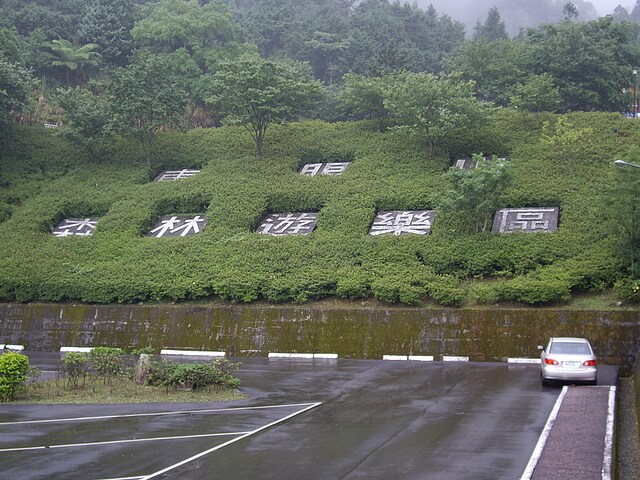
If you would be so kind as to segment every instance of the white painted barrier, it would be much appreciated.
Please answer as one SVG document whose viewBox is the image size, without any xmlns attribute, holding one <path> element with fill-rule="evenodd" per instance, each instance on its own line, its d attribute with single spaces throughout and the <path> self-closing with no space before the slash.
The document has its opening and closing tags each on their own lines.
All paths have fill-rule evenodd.
<svg viewBox="0 0 640 480">
<path fill-rule="evenodd" d="M 408 361 L 406 360 L 419 361 L 431 362 L 435 359 L 433 356 L 415 355 L 408 355 L 410 356 L 402 355 L 383 355 L 383 360 L 400 361 Z"/>
<path fill-rule="evenodd" d="M 538 364 L 540 363 L 540 359 L 538 358 L 508 358 L 506 363 L 515 364 Z"/>
<path fill-rule="evenodd" d="M 411 355 L 410 355 L 407 360 L 420 361 L 429 362 L 433 362 L 434 360 L 434 356 Z"/>
<path fill-rule="evenodd" d="M 383 355 L 383 360 L 400 361 L 406 361 L 408 358 L 408 356 L 404 355 Z"/>
<path fill-rule="evenodd" d="M 278 358 L 301 359 L 337 359 L 339 354 L 329 353 L 298 353 L 276 352 L 268 352 L 268 358 Z"/>
<path fill-rule="evenodd" d="M 332 353 L 315 353 L 314 355 L 314 359 L 338 359 L 338 354 Z"/>
<path fill-rule="evenodd" d="M 469 361 L 469 357 L 467 356 L 443 356 L 442 359 L 443 362 L 467 362 Z"/>
<path fill-rule="evenodd" d="M 271 352 L 268 353 L 268 358 L 291 358 L 291 353 Z"/>
<path fill-rule="evenodd" d="M 160 353 L 162 355 L 188 356 L 214 357 L 225 357 L 227 352 L 221 351 L 206 351 L 190 350 L 168 349 L 162 349 Z"/>
<path fill-rule="evenodd" d="M 84 353 L 88 353 L 92 351 L 94 347 L 81 347 L 67 346 L 64 346 L 60 347 L 60 352 L 69 352 Z"/>
</svg>

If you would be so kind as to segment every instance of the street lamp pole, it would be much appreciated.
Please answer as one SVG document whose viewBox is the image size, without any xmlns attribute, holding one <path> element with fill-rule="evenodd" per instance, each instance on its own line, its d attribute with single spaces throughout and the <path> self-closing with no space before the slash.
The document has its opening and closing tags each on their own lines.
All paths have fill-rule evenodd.
<svg viewBox="0 0 640 480">
<path fill-rule="evenodd" d="M 620 166 L 628 166 L 638 168 L 640 168 L 640 165 L 624 161 L 625 160 L 615 160 L 614 163 L 615 165 Z"/>
<path fill-rule="evenodd" d="M 638 106 L 637 105 L 637 86 L 638 68 L 634 67 L 632 71 L 633 77 L 633 83 L 634 87 L 633 94 L 633 118 L 635 119 L 637 115 Z"/>
<path fill-rule="evenodd" d="M 635 246 L 638 241 L 637 233 L 638 229 L 638 204 L 637 199 L 638 189 L 633 187 L 632 191 L 633 198 L 631 201 L 631 223 L 628 229 L 626 229 L 629 237 L 631 272 L 633 276 L 636 271 L 635 251 Z M 614 164 L 619 167 L 624 167 L 626 166 L 640 169 L 640 165 L 622 160 L 615 160 Z"/>
</svg>

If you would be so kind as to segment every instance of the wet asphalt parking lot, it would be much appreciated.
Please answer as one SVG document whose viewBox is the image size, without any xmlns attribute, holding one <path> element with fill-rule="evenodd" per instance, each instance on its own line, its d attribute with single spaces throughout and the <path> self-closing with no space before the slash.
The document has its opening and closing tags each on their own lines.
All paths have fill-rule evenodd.
<svg viewBox="0 0 640 480">
<path fill-rule="evenodd" d="M 0 478 L 15 479 L 224 479 L 458 479 L 520 479 L 561 389 L 540 387 L 539 366 L 492 363 L 242 358 L 242 368 L 237 372 L 248 399 L 231 402 L 204 404 L 69 405 L 61 406 L 0 405 Z M 32 365 L 51 370 L 59 354 L 30 354 Z M 615 384 L 616 367 L 605 366 L 600 369 L 599 384 Z"/>
</svg>

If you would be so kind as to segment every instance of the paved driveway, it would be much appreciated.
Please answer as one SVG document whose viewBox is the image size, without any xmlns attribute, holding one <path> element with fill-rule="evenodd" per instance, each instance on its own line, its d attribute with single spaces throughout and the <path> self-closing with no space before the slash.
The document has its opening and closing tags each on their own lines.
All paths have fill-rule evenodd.
<svg viewBox="0 0 640 480">
<path fill-rule="evenodd" d="M 518 479 L 522 474 L 560 390 L 540 386 L 537 366 L 488 363 L 436 363 L 357 360 L 270 360 L 262 359 L 242 359 L 244 366 L 239 372 L 248 400 L 218 404 L 175 404 L 76 406 L 0 406 L 0 466 L 0 478 L 41 479 L 129 479 L 152 478 L 191 479 L 441 479 Z M 600 381 L 615 382 L 615 368 L 604 367 Z"/>
</svg>

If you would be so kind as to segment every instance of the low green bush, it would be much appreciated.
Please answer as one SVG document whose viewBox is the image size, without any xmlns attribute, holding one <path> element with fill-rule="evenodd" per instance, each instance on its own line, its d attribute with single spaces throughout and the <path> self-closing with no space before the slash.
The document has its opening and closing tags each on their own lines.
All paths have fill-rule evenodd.
<svg viewBox="0 0 640 480">
<path fill-rule="evenodd" d="M 100 346 L 92 349 L 87 355 L 87 359 L 92 368 L 101 376 L 117 375 L 123 373 L 124 369 L 124 364 L 123 359 L 124 355 L 124 351 L 119 348 Z"/>
<path fill-rule="evenodd" d="M 73 388 L 77 388 L 84 384 L 86 381 L 90 365 L 86 354 L 79 352 L 67 352 L 60 362 L 58 369 L 58 373 L 63 380 L 63 382 Z"/>
<path fill-rule="evenodd" d="M 618 298 L 626 302 L 637 304 L 640 304 L 640 279 L 625 278 L 617 281 L 614 286 Z"/>
<path fill-rule="evenodd" d="M 336 295 L 341 298 L 354 300 L 353 299 L 367 298 L 371 296 L 371 286 L 370 275 L 365 272 L 361 269 L 354 267 L 349 267 L 338 271 L 338 280 L 336 286 Z"/>
<path fill-rule="evenodd" d="M 149 373 L 147 384 L 154 386 L 172 387 L 173 388 L 193 390 L 211 385 L 227 388 L 238 388 L 240 384 L 239 379 L 231 374 L 231 370 L 239 368 L 239 364 L 230 362 L 226 360 L 216 360 L 206 363 L 175 363 L 167 361 L 151 362 L 149 366 Z"/>
<path fill-rule="evenodd" d="M 29 378 L 30 365 L 28 357 L 22 354 L 14 352 L 8 352 L 0 355 L 0 401 L 4 402 L 12 400 L 18 391 L 22 388 L 24 384 Z"/>
</svg>

